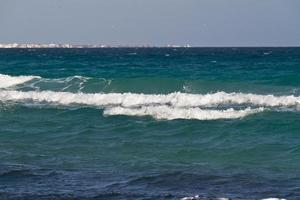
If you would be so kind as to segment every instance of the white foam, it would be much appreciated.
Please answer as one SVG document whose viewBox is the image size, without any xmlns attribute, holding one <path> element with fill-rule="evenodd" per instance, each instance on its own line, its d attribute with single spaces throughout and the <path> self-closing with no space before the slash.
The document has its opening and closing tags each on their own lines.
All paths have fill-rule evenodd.
<svg viewBox="0 0 300 200">
<path fill-rule="evenodd" d="M 145 94 L 123 93 L 88 93 L 74 93 L 66 92 L 44 91 L 29 91 L 27 92 L 11 90 L 0 90 L 0 102 L 6 102 L 13 101 L 13 102 L 53 104 L 62 106 L 81 105 L 99 107 L 104 108 L 104 115 L 110 115 L 151 116 L 157 119 L 197 119 L 201 120 L 230 119 L 241 118 L 254 113 L 261 112 L 266 108 L 271 109 L 275 111 L 280 110 L 299 110 L 300 101 L 300 97 L 292 96 L 284 96 L 264 95 L 237 93 L 229 93 L 221 92 L 209 94 L 193 94 L 181 93 L 159 94 Z M 245 104 L 250 108 L 242 110 L 236 110 L 232 109 L 236 105 Z M 231 109 L 223 110 L 218 110 L 215 106 L 227 107 Z"/>
<path fill-rule="evenodd" d="M 205 95 L 199 94 L 173 93 L 166 95 L 162 99 L 162 95 L 158 95 L 156 101 L 159 101 L 170 104 L 177 107 L 190 107 L 205 106 L 209 106 L 229 104 L 250 104 L 260 106 L 268 106 L 272 107 L 279 106 L 293 106 L 300 105 L 300 97 L 296 97 L 292 95 L 286 96 L 262 95 L 254 94 L 248 93 L 250 94 L 240 93 L 234 93 L 216 92 L 218 93 L 204 94 Z"/>
<path fill-rule="evenodd" d="M 264 95 L 250 94 L 217 92 L 219 93 L 207 94 L 204 95 L 200 94 L 174 93 L 166 94 L 145 94 L 123 93 L 106 93 L 108 94 L 100 93 L 75 93 L 65 92 L 43 91 L 39 92 L 35 91 L 24 92 L 20 91 L 0 90 L 0 101 L 24 101 L 28 100 L 33 101 L 55 103 L 64 105 L 75 104 L 81 104 L 93 106 L 114 106 L 131 107 L 157 105 L 167 105 L 173 107 L 183 108 L 196 107 L 207 107 L 219 105 L 244 104 L 259 106 L 273 107 L 280 106 L 300 106 L 300 97 L 292 96 L 284 96 Z"/>
<path fill-rule="evenodd" d="M 285 200 L 287 199 L 275 198 L 268 198 L 264 199 L 261 200 Z"/>
<path fill-rule="evenodd" d="M 202 198 L 198 195 L 197 195 L 193 197 L 184 197 L 179 200 L 200 200 L 205 198 Z M 216 198 L 216 200 L 229 200 L 229 198 Z"/>
<path fill-rule="evenodd" d="M 253 109 L 249 108 L 242 110 L 235 110 L 231 108 L 224 110 L 206 110 L 198 108 L 177 108 L 166 106 L 145 106 L 147 107 L 135 108 L 114 107 L 106 108 L 104 111 L 104 115 L 115 115 L 138 116 L 151 116 L 156 119 L 165 119 L 169 120 L 180 119 L 190 119 L 205 120 L 228 119 L 233 119 L 245 117 L 245 116 L 259 112 L 261 112 L 265 109 L 261 108 Z"/>
<path fill-rule="evenodd" d="M 22 84 L 26 82 L 31 81 L 31 80 L 41 78 L 37 76 L 12 76 L 0 74 L 0 88 L 7 88 L 13 86 Z"/>
<path fill-rule="evenodd" d="M 200 196 L 197 195 L 193 197 L 184 197 L 179 200 L 200 200 Z"/>
</svg>

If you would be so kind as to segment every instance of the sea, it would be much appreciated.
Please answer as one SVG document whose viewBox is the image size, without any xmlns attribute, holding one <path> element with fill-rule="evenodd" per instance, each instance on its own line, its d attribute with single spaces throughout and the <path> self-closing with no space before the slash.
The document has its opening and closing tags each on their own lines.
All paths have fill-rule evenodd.
<svg viewBox="0 0 300 200">
<path fill-rule="evenodd" d="M 0 49 L 0 200 L 178 200 L 182 199 L 197 200 L 215 200 L 219 199 L 244 200 L 279 199 L 296 200 L 300 199 L 300 48 L 102 48 L 97 49 Z"/>
</svg>

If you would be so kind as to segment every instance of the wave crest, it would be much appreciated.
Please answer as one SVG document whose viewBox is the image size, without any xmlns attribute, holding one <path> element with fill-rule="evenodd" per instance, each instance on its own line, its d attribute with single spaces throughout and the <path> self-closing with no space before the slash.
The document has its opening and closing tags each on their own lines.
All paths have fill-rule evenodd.
<svg viewBox="0 0 300 200">
<path fill-rule="evenodd" d="M 261 108 L 253 109 L 249 108 L 242 110 L 235 110 L 231 108 L 226 110 L 205 110 L 198 108 L 177 108 L 166 106 L 146 106 L 148 107 L 135 108 L 113 107 L 104 109 L 104 115 L 116 115 L 139 116 L 151 116 L 156 119 L 165 119 L 169 120 L 180 119 L 190 119 L 205 120 L 228 119 L 232 119 L 241 118 L 254 113 L 262 112 L 265 108 Z"/>
<path fill-rule="evenodd" d="M 0 88 L 7 88 L 12 86 L 19 85 L 32 80 L 35 79 L 39 79 L 42 77 L 36 76 L 12 76 L 0 74 Z"/>
<path fill-rule="evenodd" d="M 157 119 L 196 119 L 201 120 L 232 119 L 241 118 L 248 115 L 264 111 L 266 108 L 276 110 L 278 108 L 287 110 L 297 108 L 300 104 L 300 97 L 292 95 L 286 96 L 263 95 L 247 93 L 232 93 L 220 92 L 205 94 L 193 94 L 177 92 L 166 94 L 121 93 L 74 93 L 68 92 L 46 91 L 22 91 L 2 89 L 27 82 L 41 77 L 36 76 L 19 76 L 15 77 L 0 74 L 0 102 L 4 103 L 8 102 L 41 104 L 67 106 L 82 105 L 87 106 L 100 107 L 104 109 L 104 115 L 117 115 L 140 116 L 151 116 Z M 69 82 L 75 79 L 79 79 L 82 88 L 82 81 L 86 81 L 85 77 L 75 76 L 71 78 L 58 80 L 64 82 Z"/>
<path fill-rule="evenodd" d="M 50 104 L 65 106 L 80 105 L 91 106 L 104 108 L 104 115 L 116 115 L 139 116 L 151 116 L 156 119 L 165 119 L 169 120 L 178 119 L 194 119 L 203 120 L 232 119 L 241 118 L 248 115 L 264 111 L 264 107 L 254 108 L 249 107 L 243 110 L 236 110 L 232 108 L 223 110 L 215 109 L 216 110 L 206 108 L 215 105 L 220 105 L 230 107 L 232 103 L 239 104 L 247 103 L 251 105 L 267 106 L 271 107 L 281 105 L 297 105 L 299 102 L 299 97 L 278 97 L 267 95 L 268 96 L 250 94 L 234 93 L 227 93 L 221 92 L 213 94 L 205 94 L 207 95 L 197 94 L 176 93 L 166 94 L 153 94 L 115 93 L 97 93 L 93 94 L 83 93 L 58 92 L 50 91 L 28 91 L 28 92 L 4 90 L 0 90 L 0 102 L 28 102 Z"/>
<path fill-rule="evenodd" d="M 221 105 L 241 105 L 245 104 L 254 106 L 278 107 L 283 106 L 287 107 L 292 106 L 300 106 L 300 98 L 292 95 L 288 96 L 260 95 L 255 94 L 231 93 L 220 92 L 211 94 L 190 94 L 184 93 L 156 94 L 119 93 L 75 93 L 65 92 L 43 91 L 28 91 L 28 92 L 5 90 L 0 90 L 0 101 L 31 101 L 53 103 L 64 105 L 79 104 L 91 106 L 114 106 L 131 107 L 155 105 L 157 106 L 161 105 L 165 105 L 173 107 L 185 108 L 194 107 L 209 107 Z"/>
</svg>

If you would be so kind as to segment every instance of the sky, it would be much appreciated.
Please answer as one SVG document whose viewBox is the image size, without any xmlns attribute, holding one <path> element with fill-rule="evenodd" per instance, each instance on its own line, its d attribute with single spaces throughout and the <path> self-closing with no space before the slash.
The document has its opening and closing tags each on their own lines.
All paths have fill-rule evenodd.
<svg viewBox="0 0 300 200">
<path fill-rule="evenodd" d="M 179 45 L 189 44 L 193 46 L 300 46 L 300 0 L 0 0 L 0 43 L 61 43 L 84 44 L 131 45 L 153 45 L 162 46 L 170 44 Z"/>
</svg>

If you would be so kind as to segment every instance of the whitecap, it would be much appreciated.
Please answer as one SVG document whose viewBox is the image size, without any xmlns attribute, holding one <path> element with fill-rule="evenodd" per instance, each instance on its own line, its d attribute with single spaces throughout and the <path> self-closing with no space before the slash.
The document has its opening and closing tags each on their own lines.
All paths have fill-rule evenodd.
<svg viewBox="0 0 300 200">
<path fill-rule="evenodd" d="M 230 105 L 235 104 L 237 105 L 244 104 L 255 106 L 276 107 L 283 106 L 287 107 L 300 105 L 300 97 L 291 95 L 287 96 L 262 95 L 252 94 L 219 92 L 210 94 L 190 94 L 177 92 L 168 94 L 155 94 L 121 93 L 75 93 L 65 92 L 43 91 L 31 91 L 27 92 L 10 90 L 0 90 L 0 101 L 24 101 L 28 100 L 42 102 L 55 102 L 63 105 L 74 104 L 81 104 L 95 106 L 106 106 L 110 105 L 126 107 L 146 106 L 153 105 L 166 105 L 174 107 L 207 107 L 221 105 Z"/>
<path fill-rule="evenodd" d="M 113 107 L 106 108 L 104 111 L 104 115 L 115 115 L 138 116 L 150 116 L 156 119 L 172 120 L 177 119 L 189 119 L 206 120 L 229 119 L 233 119 L 242 118 L 248 115 L 264 111 L 264 108 L 259 108 L 255 109 L 247 108 L 243 110 L 235 110 L 231 108 L 224 110 L 209 110 L 197 108 L 177 108 L 166 106 L 145 106 L 147 107 L 135 108 Z"/>
<path fill-rule="evenodd" d="M 277 198 L 266 198 L 264 199 L 261 200 L 285 200 L 287 199 Z"/>
<path fill-rule="evenodd" d="M 35 79 L 39 79 L 42 77 L 36 76 L 12 76 L 1 74 L 0 75 L 0 88 L 7 88 L 12 86 L 19 85 L 32 80 Z"/>
</svg>

